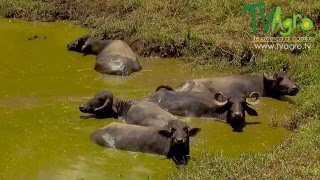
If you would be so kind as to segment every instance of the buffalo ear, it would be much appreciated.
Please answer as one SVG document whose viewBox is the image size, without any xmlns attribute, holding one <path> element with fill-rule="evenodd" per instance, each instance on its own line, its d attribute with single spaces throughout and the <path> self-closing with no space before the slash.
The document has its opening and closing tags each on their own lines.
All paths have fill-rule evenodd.
<svg viewBox="0 0 320 180">
<path fill-rule="evenodd" d="M 172 133 L 166 130 L 160 130 L 159 129 L 158 134 L 164 137 L 169 138 L 172 136 Z"/>
<path fill-rule="evenodd" d="M 258 115 L 257 111 L 250 107 L 246 105 L 245 109 L 250 116 L 258 116 Z"/>
<path fill-rule="evenodd" d="M 85 36 L 80 37 L 78 40 L 79 43 L 83 43 L 90 38 L 89 37 L 88 35 L 83 35 Z"/>
<path fill-rule="evenodd" d="M 189 137 L 193 137 L 197 135 L 201 130 L 201 128 L 192 128 L 189 132 Z"/>
</svg>

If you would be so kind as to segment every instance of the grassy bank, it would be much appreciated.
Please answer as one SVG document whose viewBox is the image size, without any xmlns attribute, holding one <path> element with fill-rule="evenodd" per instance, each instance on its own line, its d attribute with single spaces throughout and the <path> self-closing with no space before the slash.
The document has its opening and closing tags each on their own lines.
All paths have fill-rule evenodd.
<svg viewBox="0 0 320 180">
<path fill-rule="evenodd" d="M 253 52 L 257 55 L 261 53 L 253 48 L 251 43 L 252 37 L 250 26 L 250 13 L 242 13 L 240 8 L 253 1 L 242 1 L 238 0 L 227 2 L 215 0 L 199 0 L 195 1 L 185 0 L 167 0 L 163 1 L 149 0 L 125 0 L 121 1 L 105 0 L 102 1 L 98 0 L 51 0 L 47 1 L 43 0 L 0 0 L 0 15 L 7 17 L 13 17 L 22 18 L 28 20 L 53 21 L 60 20 L 69 20 L 91 29 L 93 34 L 101 37 L 123 39 L 130 44 L 141 55 L 147 56 L 152 55 L 157 55 L 163 57 L 172 57 L 184 55 L 191 55 L 200 59 L 223 59 L 240 63 L 243 58 L 244 53 Z M 292 17 L 293 13 L 299 12 L 306 16 L 311 18 L 315 23 L 315 27 L 319 29 L 320 15 L 320 4 L 315 0 L 299 2 L 291 1 L 285 1 L 267 0 L 266 3 L 268 11 L 271 7 L 278 6 L 283 6 L 283 17 Z M 271 33 L 265 35 L 275 35 Z M 243 60 L 247 61 L 248 57 Z M 253 57 L 249 56 L 249 60 Z"/>
<path fill-rule="evenodd" d="M 320 65 L 319 61 L 320 53 L 319 33 L 320 25 L 320 2 L 313 0 L 300 2 L 285 0 L 281 1 L 271 0 L 266 0 L 267 9 L 276 6 L 282 6 L 283 17 L 291 17 L 295 13 L 300 13 L 314 21 L 314 30 L 307 33 L 298 30 L 294 32 L 293 36 L 310 36 L 316 39 L 310 50 L 295 51 L 283 50 L 258 50 L 253 47 L 249 13 L 243 14 L 240 8 L 252 1 L 233 1 L 225 2 L 214 0 L 200 0 L 196 1 L 174 0 L 159 1 L 151 0 L 126 0 L 122 1 L 102 0 L 82 0 L 53 0 L 49 1 L 41 0 L 0 0 L 0 16 L 14 18 L 21 18 L 27 20 L 52 21 L 66 20 L 90 29 L 91 33 L 96 36 L 105 38 L 124 39 L 139 55 L 146 56 L 176 57 L 181 56 L 193 69 L 196 64 L 198 68 L 217 69 L 223 71 L 231 67 L 241 73 L 256 74 L 264 73 L 269 74 L 285 66 L 289 66 L 289 72 L 301 87 L 301 93 L 292 99 L 293 106 L 290 115 L 283 117 L 274 116 L 273 120 L 269 124 L 276 127 L 281 126 L 297 132 L 291 138 L 280 145 L 272 149 L 266 154 L 244 155 L 238 159 L 232 159 L 219 155 L 203 153 L 202 157 L 195 157 L 193 164 L 172 174 L 173 179 L 184 179 L 188 178 L 195 179 L 237 178 L 242 179 L 292 179 L 299 178 L 320 179 L 320 167 L 319 163 L 320 155 L 320 127 L 319 123 L 320 107 Z M 264 33 L 259 32 L 259 36 L 276 36 L 276 34 Z"/>
<path fill-rule="evenodd" d="M 320 175 L 320 161 L 319 163 L 320 155 L 320 126 L 319 122 L 314 122 L 301 127 L 297 133 L 280 145 L 270 150 L 270 152 L 266 154 L 251 154 L 243 155 L 239 158 L 235 159 L 231 159 L 222 155 L 214 155 L 203 152 L 202 157 L 197 157 L 191 165 L 184 169 L 178 171 L 171 175 L 171 179 L 319 179 Z"/>
</svg>

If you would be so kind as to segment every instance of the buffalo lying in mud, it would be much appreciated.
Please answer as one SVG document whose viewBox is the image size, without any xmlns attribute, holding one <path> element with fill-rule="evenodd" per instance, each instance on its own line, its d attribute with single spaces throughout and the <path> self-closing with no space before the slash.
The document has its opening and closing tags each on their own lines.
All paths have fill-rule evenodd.
<svg viewBox="0 0 320 180">
<path fill-rule="evenodd" d="M 181 92 L 175 91 L 169 86 L 162 85 L 157 88 L 156 92 L 149 97 L 148 100 L 158 105 L 163 109 L 169 112 L 174 115 L 182 116 L 187 117 L 211 117 L 218 118 L 224 120 L 233 127 L 234 131 L 241 131 L 245 124 L 245 112 L 252 116 L 258 116 L 257 112 L 248 105 L 255 105 L 259 103 L 260 94 L 256 92 L 252 92 L 249 99 L 243 95 L 236 93 L 231 96 L 225 96 L 220 92 L 214 94 L 207 92 Z"/>
<path fill-rule="evenodd" d="M 77 52 L 84 53 L 84 55 L 91 54 L 96 55 L 96 61 L 94 69 L 98 72 L 104 74 L 116 75 L 123 76 L 127 76 L 142 69 L 141 65 L 137 59 L 137 56 L 128 45 L 124 42 L 120 40 L 99 40 L 91 38 L 87 36 L 83 36 L 78 39 L 67 44 L 67 49 L 71 51 L 75 51 Z"/>
<path fill-rule="evenodd" d="M 156 90 L 156 92 L 149 96 L 147 100 L 152 102 L 158 105 L 158 106 L 174 115 L 186 117 L 213 117 L 216 109 L 219 106 L 213 101 L 214 99 L 212 93 L 202 92 L 182 92 L 174 91 L 171 87 L 164 85 L 160 85 Z"/>
<path fill-rule="evenodd" d="M 231 76 L 210 78 L 196 79 L 188 81 L 183 83 L 175 89 L 176 91 L 191 92 L 211 92 L 209 91 L 217 92 L 221 92 L 228 96 L 231 96 L 235 94 L 235 92 L 243 94 L 248 98 L 252 92 L 257 92 L 263 96 L 270 97 L 278 99 L 285 95 L 295 96 L 299 91 L 299 87 L 291 80 L 289 76 L 285 70 L 280 70 L 272 76 L 263 76 L 265 75 L 257 76 L 251 76 L 245 75 Z"/>
<path fill-rule="evenodd" d="M 217 93 L 216 92 L 214 101 L 218 106 L 218 107 L 215 111 L 214 117 L 217 118 L 225 120 L 228 124 L 230 124 L 234 131 L 242 131 L 242 130 L 245 126 L 245 112 L 246 112 L 251 116 L 258 116 L 258 113 L 252 108 L 248 106 L 251 105 L 255 105 L 259 103 L 259 100 L 260 94 L 256 92 L 252 92 L 249 98 L 247 98 L 243 95 L 237 95 L 226 97 L 221 93 Z M 253 98 L 255 100 L 250 100 Z"/>
<path fill-rule="evenodd" d="M 172 120 L 166 126 L 162 128 L 153 126 L 154 127 L 145 127 L 141 126 L 118 123 L 112 123 L 101 129 L 95 132 L 91 136 L 91 140 L 95 143 L 103 147 L 120 149 L 129 151 L 140 152 L 163 155 L 167 157 L 172 159 L 178 165 L 186 165 L 190 157 L 189 153 L 190 151 L 189 142 L 189 138 L 194 136 L 201 130 L 197 128 L 190 129 L 186 123 L 176 120 Z"/>
<path fill-rule="evenodd" d="M 80 105 L 79 110 L 84 113 L 88 113 L 100 118 L 117 118 L 122 117 L 128 124 L 132 124 L 144 126 L 154 126 L 163 127 L 167 125 L 170 120 L 177 120 L 177 117 L 162 109 L 157 105 L 151 102 L 145 101 L 140 101 L 122 100 L 114 98 L 112 92 L 104 90 L 97 93 L 94 97 L 84 104 Z"/>
</svg>

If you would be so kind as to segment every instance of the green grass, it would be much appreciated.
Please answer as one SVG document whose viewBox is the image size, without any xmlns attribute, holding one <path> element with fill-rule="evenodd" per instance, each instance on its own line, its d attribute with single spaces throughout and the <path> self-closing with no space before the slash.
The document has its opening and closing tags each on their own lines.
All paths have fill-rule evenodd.
<svg viewBox="0 0 320 180">
<path fill-rule="evenodd" d="M 229 178 L 242 179 L 319 179 L 320 175 L 320 125 L 318 122 L 314 122 L 307 125 L 302 126 L 299 131 L 283 143 L 280 145 L 272 149 L 266 154 L 249 154 L 243 155 L 239 158 L 235 159 L 228 158 L 223 155 L 209 154 L 204 151 L 202 157 L 196 157 L 191 165 L 184 169 L 175 171 L 171 176 L 172 179 L 225 179 Z"/>
<path fill-rule="evenodd" d="M 100 37 L 106 36 L 112 38 L 122 38 L 129 42 L 133 40 L 138 39 L 146 46 L 150 44 L 155 44 L 161 46 L 167 46 L 174 44 L 181 52 L 181 54 L 188 55 L 202 59 L 220 58 L 225 59 L 230 59 L 229 54 L 233 55 L 232 60 L 240 61 L 242 52 L 247 48 L 255 51 L 251 44 L 252 36 L 250 25 L 250 13 L 241 13 L 241 7 L 253 1 L 242 1 L 238 0 L 225 2 L 216 0 L 167 0 L 163 1 L 149 0 L 71 0 L 67 1 L 63 0 L 52 0 L 48 1 L 40 0 L 0 0 L 0 15 L 7 17 L 16 17 L 28 20 L 54 21 L 57 20 L 69 20 L 77 23 L 85 27 L 92 29 L 91 33 Z M 316 22 L 315 27 L 319 28 L 320 3 L 316 0 L 312 0 L 300 2 L 286 0 L 280 1 L 272 0 L 268 0 L 266 10 L 276 6 L 282 6 L 283 17 L 292 17 L 294 13 L 299 13 L 311 18 Z M 273 35 L 270 33 L 258 33 L 261 35 Z M 255 53 L 259 54 L 259 50 Z"/>
<path fill-rule="evenodd" d="M 320 65 L 319 61 L 320 53 L 320 24 L 320 1 L 312 0 L 298 2 L 289 0 L 266 0 L 267 9 L 276 6 L 281 6 L 283 17 L 292 17 L 296 12 L 312 19 L 314 23 L 314 30 L 307 33 L 298 30 L 294 32 L 293 36 L 310 36 L 316 38 L 311 50 L 302 51 L 299 55 L 283 50 L 257 50 L 253 47 L 249 13 L 243 14 L 240 8 L 248 3 L 257 1 L 245 1 L 191 0 L 166 0 L 162 1 L 150 0 L 81 0 L 53 0 L 49 1 L 39 0 L 0 0 L 0 15 L 4 17 L 15 17 L 27 20 L 52 21 L 66 20 L 90 29 L 90 33 L 98 37 L 119 38 L 129 43 L 138 39 L 146 51 L 150 50 L 150 46 L 164 47 L 167 53 L 173 48 L 183 56 L 183 60 L 189 65 L 191 72 L 194 67 L 208 69 L 217 69 L 223 71 L 240 73 L 259 74 L 263 73 L 270 74 L 284 66 L 289 66 L 290 73 L 301 87 L 301 92 L 293 100 L 295 105 L 292 109 L 290 115 L 283 117 L 274 116 L 273 120 L 268 123 L 272 126 L 281 126 L 297 132 L 290 139 L 272 149 L 266 154 L 247 154 L 238 159 L 231 159 L 221 155 L 203 153 L 202 157 L 195 157 L 194 163 L 182 170 L 178 170 L 170 176 L 174 179 L 224 179 L 228 178 L 247 179 L 320 179 L 320 167 L 319 163 L 320 155 L 320 127 L 319 123 L 320 107 Z M 241 61 L 242 54 L 247 51 L 253 52 L 253 57 L 248 65 L 242 68 Z M 272 36 L 272 33 L 264 33 L 259 32 L 258 36 Z"/>
</svg>

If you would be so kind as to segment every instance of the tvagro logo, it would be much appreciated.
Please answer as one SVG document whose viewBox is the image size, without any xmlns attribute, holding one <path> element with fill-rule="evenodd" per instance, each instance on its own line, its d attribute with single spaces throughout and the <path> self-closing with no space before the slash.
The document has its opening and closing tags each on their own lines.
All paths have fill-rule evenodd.
<svg viewBox="0 0 320 180">
<path fill-rule="evenodd" d="M 313 23 L 311 19 L 307 17 L 304 17 L 300 14 L 293 14 L 292 17 L 282 20 L 282 13 L 280 7 L 274 7 L 269 11 L 267 16 L 264 10 L 265 3 L 255 3 L 246 5 L 242 8 L 242 12 L 246 13 L 248 11 L 251 15 L 251 22 L 252 32 L 256 35 L 258 28 L 258 19 L 260 19 L 261 25 L 263 27 L 259 28 L 264 32 L 270 32 L 277 35 L 279 31 L 281 36 L 276 35 L 269 37 L 263 37 L 253 36 L 253 42 L 256 49 L 276 49 L 283 50 L 281 49 L 289 50 L 293 52 L 302 52 L 298 50 L 311 49 L 312 44 L 315 40 L 314 37 L 290 37 L 294 30 L 300 29 L 305 32 L 313 29 Z"/>
<path fill-rule="evenodd" d="M 313 24 L 312 20 L 306 17 L 304 17 L 300 14 L 293 14 L 292 18 L 288 18 L 282 21 L 281 11 L 281 7 L 274 7 L 270 10 L 269 15 L 270 16 L 266 17 L 264 12 L 263 7 L 265 7 L 265 3 L 255 3 L 253 4 L 249 4 L 242 8 L 242 12 L 250 12 L 251 14 L 252 24 L 251 22 L 253 34 L 257 32 L 257 16 L 259 16 L 260 14 L 260 18 L 262 25 L 263 29 L 266 33 L 267 32 L 271 30 L 273 33 L 277 27 L 280 27 L 282 31 L 279 33 L 283 36 L 287 36 L 291 34 L 293 30 L 295 30 L 298 26 L 299 25 L 301 29 L 305 31 L 309 31 L 313 28 Z M 299 19 L 301 23 L 297 24 L 297 22 Z M 258 12 L 258 15 L 257 14 L 256 12 Z M 258 9 L 258 11 L 255 10 Z"/>
</svg>

